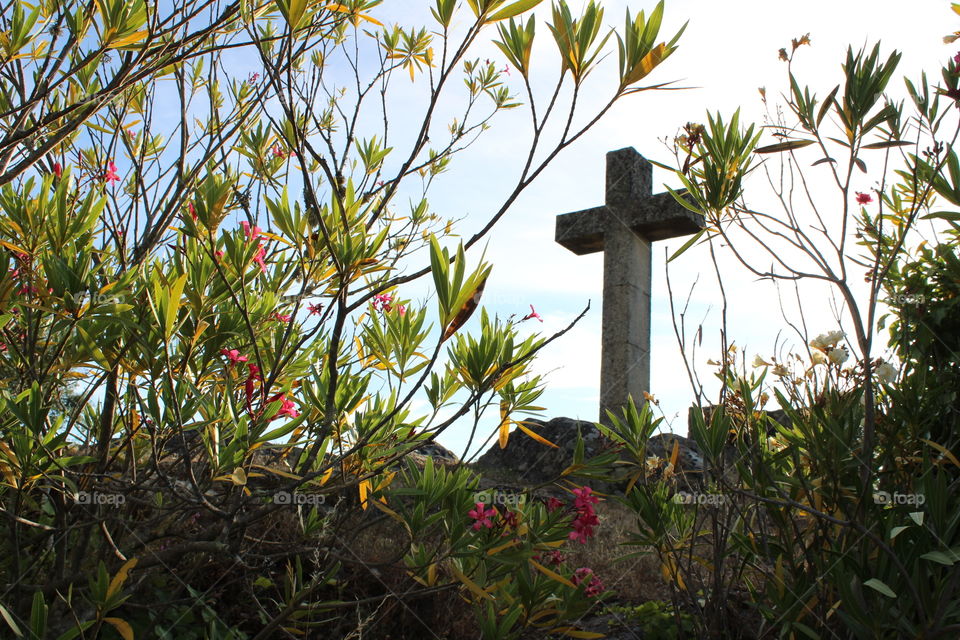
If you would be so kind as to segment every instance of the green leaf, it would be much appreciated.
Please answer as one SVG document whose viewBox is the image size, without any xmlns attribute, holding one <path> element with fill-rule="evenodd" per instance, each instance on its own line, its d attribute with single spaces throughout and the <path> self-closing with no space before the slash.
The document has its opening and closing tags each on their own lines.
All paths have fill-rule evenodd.
<svg viewBox="0 0 960 640">
<path fill-rule="evenodd" d="M 888 539 L 892 540 L 903 531 L 911 527 L 908 525 L 906 526 L 899 526 L 892 528 Z"/>
<path fill-rule="evenodd" d="M 882 581 L 876 578 L 872 578 L 864 582 L 864 586 L 867 586 L 890 598 L 896 598 L 896 594 Z"/>
<path fill-rule="evenodd" d="M 0 615 L 18 638 L 24 635 L 14 620 L 7 608 L 0 604 Z"/>
<path fill-rule="evenodd" d="M 496 22 L 514 17 L 535 7 L 543 1 L 541 0 L 519 0 L 502 9 L 486 20 L 489 22 Z"/>
<path fill-rule="evenodd" d="M 777 152 L 790 151 L 808 146 L 814 144 L 815 140 L 792 140 L 762 147 L 755 149 L 754 152 L 758 154 L 777 153 Z"/>
<path fill-rule="evenodd" d="M 172 336 L 181 302 L 182 293 L 187 279 L 187 274 L 182 274 L 171 286 L 167 292 L 167 303 L 164 321 L 164 333 L 167 340 Z"/>
<path fill-rule="evenodd" d="M 934 551 L 926 553 L 920 556 L 920 558 L 933 561 L 946 566 L 951 566 L 960 561 L 960 547 L 957 547 L 946 552 L 938 551 Z"/>
<path fill-rule="evenodd" d="M 706 229 L 702 229 L 691 237 L 676 251 L 668 258 L 667 263 L 671 262 L 685 252 L 701 238 L 706 231 Z"/>
<path fill-rule="evenodd" d="M 860 149 L 882 149 L 894 147 L 899 147 L 910 146 L 914 144 L 913 142 L 907 141 L 889 140 L 891 141 L 886 141 L 862 145 Z"/>
</svg>

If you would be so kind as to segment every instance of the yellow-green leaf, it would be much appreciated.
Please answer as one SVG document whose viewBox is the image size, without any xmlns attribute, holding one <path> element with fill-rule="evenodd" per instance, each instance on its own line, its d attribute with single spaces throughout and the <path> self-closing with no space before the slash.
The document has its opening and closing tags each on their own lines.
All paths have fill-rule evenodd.
<svg viewBox="0 0 960 640">
<path fill-rule="evenodd" d="M 482 589 L 459 569 L 456 564 L 451 562 L 449 566 L 455 577 L 463 584 L 475 595 L 479 598 L 493 600 L 493 596 Z"/>
<path fill-rule="evenodd" d="M 536 441 L 540 443 L 548 446 L 554 448 L 558 448 L 558 445 L 555 444 L 544 438 L 530 429 L 526 427 L 523 422 L 516 422 L 517 427 L 521 430 L 527 435 Z"/>
<path fill-rule="evenodd" d="M 537 6 L 543 0 L 520 0 L 502 9 L 489 18 L 486 22 L 496 22 L 514 17 L 531 9 Z"/>
<path fill-rule="evenodd" d="M 107 600 L 114 595 L 121 589 L 123 584 L 128 577 L 129 572 L 137 564 L 138 560 L 137 558 L 132 558 L 127 560 L 110 582 L 106 595 Z"/>
<path fill-rule="evenodd" d="M 556 581 L 568 586 L 572 588 L 576 588 L 576 585 L 571 582 L 570 580 L 532 559 L 528 561 L 538 570 L 545 575 Z"/>
<path fill-rule="evenodd" d="M 107 617 L 103 620 L 111 625 L 112 625 L 119 634 L 126 640 L 134 640 L 134 633 L 132 627 L 123 619 L 112 617 Z"/>
</svg>

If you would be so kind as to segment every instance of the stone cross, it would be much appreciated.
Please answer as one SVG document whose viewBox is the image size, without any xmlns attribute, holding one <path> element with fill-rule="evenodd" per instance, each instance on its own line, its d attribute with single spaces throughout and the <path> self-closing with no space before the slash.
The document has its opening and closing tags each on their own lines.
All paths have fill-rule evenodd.
<svg viewBox="0 0 960 640">
<path fill-rule="evenodd" d="M 578 255 L 604 251 L 600 403 L 600 421 L 607 423 L 606 410 L 619 414 L 631 396 L 639 407 L 644 401 L 643 392 L 649 392 L 650 380 L 652 242 L 695 233 L 704 227 L 704 218 L 680 205 L 670 193 L 652 194 L 652 165 L 631 147 L 606 153 L 606 203 L 602 206 L 557 216 L 555 241 Z"/>
</svg>

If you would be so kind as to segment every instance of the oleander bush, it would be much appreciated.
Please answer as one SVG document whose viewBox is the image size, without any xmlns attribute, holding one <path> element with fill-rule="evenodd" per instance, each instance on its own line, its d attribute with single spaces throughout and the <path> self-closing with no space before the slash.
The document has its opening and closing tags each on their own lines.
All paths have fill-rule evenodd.
<svg viewBox="0 0 960 640">
<path fill-rule="evenodd" d="M 693 197 L 686 204 L 705 215 L 709 227 L 673 258 L 697 243 L 722 242 L 750 272 L 769 280 L 819 280 L 842 302 L 842 324 L 814 337 L 800 332 L 802 351 L 757 356 L 750 366 L 734 344 L 715 363 L 723 392 L 713 407 L 694 411 L 690 435 L 705 456 L 705 472 L 690 491 L 704 500 L 672 500 L 685 478 L 675 475 L 644 482 L 644 469 L 676 462 L 650 460 L 642 444 L 658 423 L 648 408 L 630 410 L 606 431 L 629 450 L 638 480 L 623 500 L 635 513 L 639 528 L 631 544 L 656 557 L 673 588 L 673 605 L 694 613 L 695 637 L 953 638 L 960 629 L 957 564 L 960 560 L 960 437 L 957 427 L 957 307 L 960 165 L 953 144 L 960 129 L 957 113 L 960 54 L 944 65 L 939 84 L 924 77 L 904 83 L 909 107 L 888 95 L 900 54 L 882 54 L 880 46 L 847 52 L 841 85 L 816 93 L 792 74 L 792 60 L 811 41 L 802 36 L 780 54 L 789 69 L 785 108 L 765 124 L 777 141 L 761 147 L 759 129 L 741 124 L 738 116 L 709 115 L 707 125 L 689 124 L 677 139 L 678 176 Z M 762 209 L 748 174 L 763 167 L 780 210 Z M 834 189 L 813 190 L 813 179 L 826 179 Z M 781 408 L 786 419 L 776 421 L 766 409 Z M 787 196 L 792 189 L 803 195 L 803 201 Z M 805 317 L 792 326 L 809 327 Z"/>
<path fill-rule="evenodd" d="M 437 465 L 418 453 L 454 424 L 468 431 L 493 412 L 503 433 L 537 407 L 543 383 L 529 372 L 533 357 L 557 336 L 536 335 L 520 318 L 498 318 L 479 305 L 491 266 L 477 253 L 489 231 L 553 158 L 582 136 L 619 99 L 661 86 L 642 83 L 673 51 L 682 31 L 662 37 L 663 5 L 627 19 L 616 33 L 602 32 L 603 8 L 591 2 L 578 16 L 561 0 L 539 25 L 530 0 L 438 0 L 425 6 L 374 0 L 252 0 L 157 3 L 140 0 L 13 0 L 0 15 L 0 493 L 1 635 L 36 638 L 134 638 L 419 637 L 464 633 L 491 638 L 515 638 L 526 626 L 564 634 L 569 621 L 600 600 L 606 588 L 589 568 L 537 561 L 591 532 L 595 516 L 587 487 L 561 510 L 536 499 L 507 510 L 476 502 L 479 477 L 461 465 Z M 506 109 L 529 109 L 529 147 L 513 147 L 518 174 L 473 235 L 457 241 L 461 210 L 428 199 L 447 171 Z M 543 95 L 529 73 L 536 34 L 557 48 L 556 93 Z M 601 100 L 593 112 L 576 99 L 587 77 L 611 52 L 620 60 L 615 85 L 589 87 Z M 491 41 L 503 55 L 494 63 L 476 52 Z M 483 174 L 461 188 L 491 189 Z M 411 294 L 419 280 L 428 283 L 425 300 Z"/>
</svg>

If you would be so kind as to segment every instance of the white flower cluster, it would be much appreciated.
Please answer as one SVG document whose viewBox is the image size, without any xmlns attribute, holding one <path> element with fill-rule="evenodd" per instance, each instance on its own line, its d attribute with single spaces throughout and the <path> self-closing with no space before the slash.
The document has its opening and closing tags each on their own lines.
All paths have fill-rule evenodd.
<svg viewBox="0 0 960 640">
<path fill-rule="evenodd" d="M 878 379 L 888 384 L 894 382 L 897 376 L 897 371 L 890 363 L 884 362 L 876 367 L 876 374 Z"/>
<path fill-rule="evenodd" d="M 761 355 L 757 355 L 752 363 L 754 368 L 767 367 L 773 364 L 773 373 L 775 376 L 782 377 L 788 376 L 790 372 L 788 368 L 782 364 L 767 362 Z"/>
<path fill-rule="evenodd" d="M 849 351 L 844 347 L 836 345 L 847 336 L 843 331 L 832 331 L 827 333 L 819 335 L 808 344 L 816 350 L 812 355 L 812 360 L 814 364 L 826 364 L 828 361 L 839 366 L 843 364 L 849 357 Z"/>
</svg>

